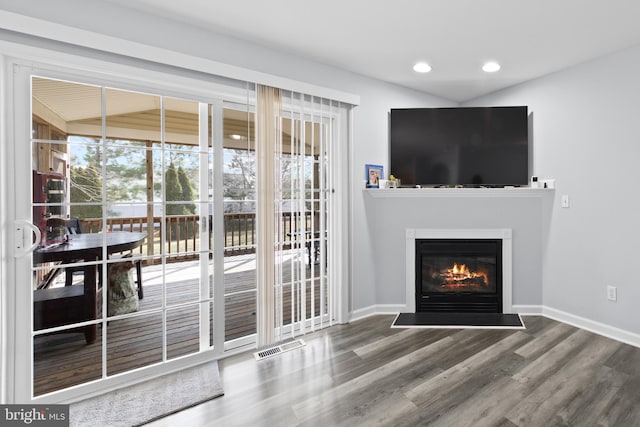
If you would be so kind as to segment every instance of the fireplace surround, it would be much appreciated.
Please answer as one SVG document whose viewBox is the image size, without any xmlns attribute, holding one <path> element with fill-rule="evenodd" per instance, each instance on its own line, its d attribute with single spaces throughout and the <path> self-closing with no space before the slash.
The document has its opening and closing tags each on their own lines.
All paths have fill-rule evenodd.
<svg viewBox="0 0 640 427">
<path fill-rule="evenodd" d="M 510 314 L 512 307 L 512 229 L 406 229 L 406 310 L 411 313 L 425 311 L 501 312 Z M 427 255 L 424 261 L 420 260 L 419 249 L 423 245 Z M 419 284 L 415 281 L 422 275 L 428 276 L 426 280 Z M 490 255 L 490 251 L 498 252 L 494 260 Z M 464 242 L 461 248 L 450 244 Z M 421 290 L 426 292 L 427 299 L 420 295 Z M 456 290 L 462 291 L 459 295 L 454 295 Z"/>
</svg>

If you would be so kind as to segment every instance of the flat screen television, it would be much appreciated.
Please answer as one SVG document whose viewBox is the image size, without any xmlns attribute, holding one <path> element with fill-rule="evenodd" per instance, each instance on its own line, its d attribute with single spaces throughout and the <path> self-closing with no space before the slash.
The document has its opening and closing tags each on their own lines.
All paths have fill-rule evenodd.
<svg viewBox="0 0 640 427">
<path fill-rule="evenodd" d="M 414 109 L 392 109 L 390 116 L 390 173 L 400 179 L 402 186 L 464 186 L 483 187 L 520 186 L 529 184 L 528 110 L 526 106 L 510 106 L 505 107 L 418 108 Z"/>
</svg>

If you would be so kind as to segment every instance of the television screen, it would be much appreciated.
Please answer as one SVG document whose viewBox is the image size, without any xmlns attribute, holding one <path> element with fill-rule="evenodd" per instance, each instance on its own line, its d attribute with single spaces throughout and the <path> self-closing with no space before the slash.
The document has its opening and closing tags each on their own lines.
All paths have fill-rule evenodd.
<svg viewBox="0 0 640 427">
<path fill-rule="evenodd" d="M 529 177 L 528 161 L 528 112 L 526 106 L 505 107 L 420 108 L 416 109 L 392 109 L 390 119 L 390 173 L 400 179 L 403 186 L 452 186 L 456 185 L 471 186 L 494 186 L 527 185 Z"/>
</svg>

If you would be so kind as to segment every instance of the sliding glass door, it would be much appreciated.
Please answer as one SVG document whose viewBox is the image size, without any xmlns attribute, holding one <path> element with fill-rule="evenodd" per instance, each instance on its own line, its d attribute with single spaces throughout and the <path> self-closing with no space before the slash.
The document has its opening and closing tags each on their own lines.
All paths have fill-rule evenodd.
<svg viewBox="0 0 640 427">
<path fill-rule="evenodd" d="M 34 252 L 31 279 L 33 314 L 32 343 L 33 365 L 33 395 L 37 396 L 208 350 L 215 345 L 211 329 L 215 322 L 215 309 L 213 272 L 213 141 L 212 137 L 214 116 L 211 105 L 192 100 L 31 76 L 32 110 L 32 221 L 38 228 L 43 238 Z"/>
<path fill-rule="evenodd" d="M 24 247 L 34 242 L 31 253 L 25 250 L 15 257 L 20 287 L 16 287 L 16 353 L 30 356 L 16 362 L 16 395 L 21 400 L 61 401 L 156 374 L 164 369 L 175 369 L 242 348 L 252 349 L 268 331 L 269 342 L 280 341 L 344 320 L 346 304 L 339 234 L 344 228 L 344 218 L 335 214 L 346 205 L 344 198 L 334 198 L 336 183 L 347 171 L 337 166 L 347 151 L 335 143 L 346 135 L 346 109 L 337 103 L 296 93 L 281 92 L 272 120 L 277 133 L 269 150 L 257 128 L 266 108 L 258 106 L 255 85 L 234 83 L 227 91 L 182 90 L 126 80 L 116 83 L 97 74 L 89 76 L 17 66 L 14 84 L 16 100 L 16 165 L 16 217 L 20 219 Z M 259 237 L 266 216 L 272 218 L 269 239 Z M 268 173 L 258 167 L 258 156 L 265 156 Z M 270 318 L 269 331 L 260 330 L 260 319 Z M 268 301 L 259 300 L 265 288 L 270 290 Z"/>
<path fill-rule="evenodd" d="M 276 152 L 276 189 L 275 208 L 277 217 L 281 217 L 277 229 L 277 238 L 275 310 L 277 334 L 276 341 L 288 336 L 295 336 L 331 324 L 334 320 L 329 316 L 331 303 L 329 296 L 333 291 L 334 286 L 328 273 L 332 269 L 327 252 L 332 235 L 328 214 L 331 202 L 331 184 L 330 151 L 334 119 L 331 109 L 312 99 L 306 99 L 300 94 L 286 92 L 280 116 L 281 135 Z"/>
</svg>

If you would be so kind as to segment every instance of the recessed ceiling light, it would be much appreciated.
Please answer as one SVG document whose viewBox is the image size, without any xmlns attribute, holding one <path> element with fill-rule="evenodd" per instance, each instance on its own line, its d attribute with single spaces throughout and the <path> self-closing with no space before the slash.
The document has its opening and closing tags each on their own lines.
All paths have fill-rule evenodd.
<svg viewBox="0 0 640 427">
<path fill-rule="evenodd" d="M 426 73 L 431 71 L 431 68 L 427 63 L 423 62 L 418 62 L 413 66 L 413 70 L 420 73 Z"/>
<path fill-rule="evenodd" d="M 501 66 L 496 62 L 488 62 L 483 65 L 482 70 L 489 73 L 495 72 L 499 70 L 500 70 Z"/>
</svg>

